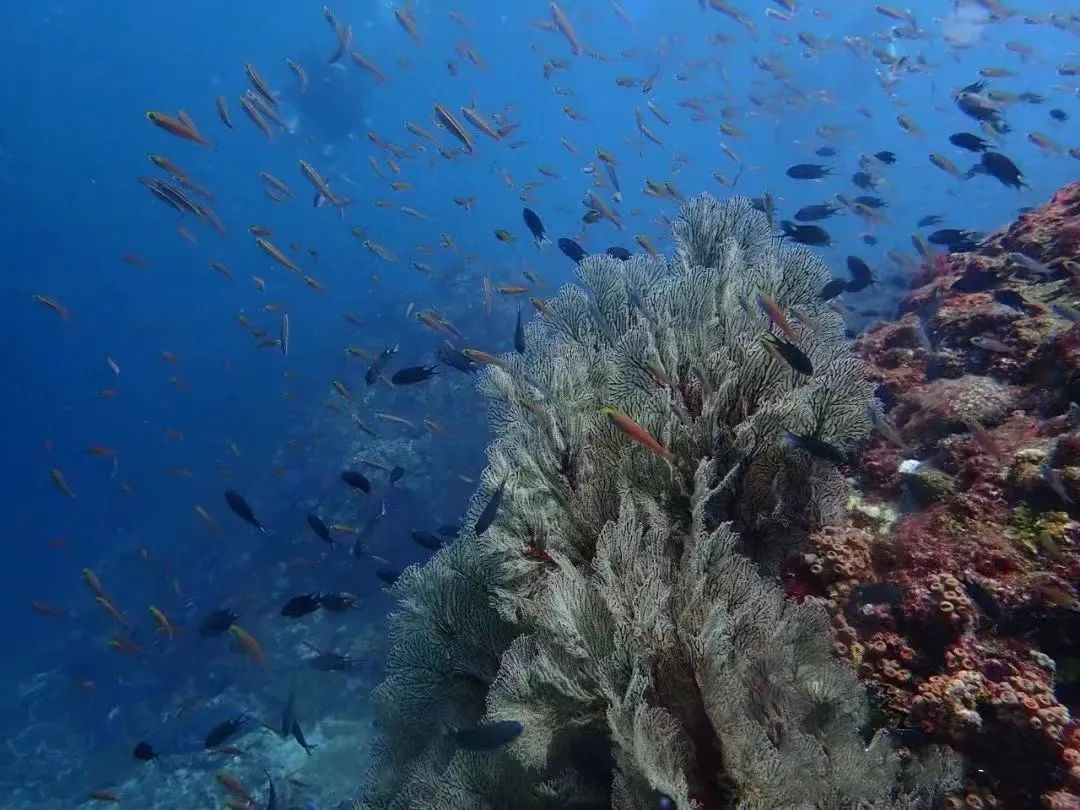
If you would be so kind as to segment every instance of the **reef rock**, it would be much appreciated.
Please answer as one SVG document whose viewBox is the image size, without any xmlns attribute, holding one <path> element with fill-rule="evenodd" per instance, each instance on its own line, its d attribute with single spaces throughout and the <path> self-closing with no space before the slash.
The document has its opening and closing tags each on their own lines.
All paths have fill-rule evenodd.
<svg viewBox="0 0 1080 810">
<path fill-rule="evenodd" d="M 886 406 L 885 423 L 894 435 L 875 439 L 861 456 L 857 471 L 863 501 L 900 502 L 902 516 L 881 534 L 835 528 L 811 536 L 808 550 L 792 559 L 786 582 L 793 599 L 823 598 L 831 614 L 835 651 L 851 660 L 915 750 L 928 740 L 951 745 L 966 755 L 966 788 L 948 801 L 954 807 L 1080 807 L 1080 733 L 1073 713 L 1080 710 L 1080 604 L 1075 589 L 1080 573 L 1080 408 L 1080 265 L 1074 259 L 1080 239 L 1080 184 L 1071 184 L 970 253 L 938 256 L 920 271 L 900 307 L 901 320 L 875 328 L 856 344 Z M 909 490 L 913 481 L 931 494 Z"/>
</svg>

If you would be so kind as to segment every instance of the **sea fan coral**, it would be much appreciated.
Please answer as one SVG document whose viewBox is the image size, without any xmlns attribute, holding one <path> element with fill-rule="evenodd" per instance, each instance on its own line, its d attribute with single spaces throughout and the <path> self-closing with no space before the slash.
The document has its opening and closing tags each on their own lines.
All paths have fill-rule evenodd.
<svg viewBox="0 0 1080 810">
<path fill-rule="evenodd" d="M 364 800 L 376 807 L 510 806 L 579 806 L 654 807 L 660 793 L 684 807 L 841 807 L 863 801 L 907 808 L 952 782 L 956 761 L 938 751 L 902 768 L 885 731 L 867 731 L 867 700 L 851 669 L 834 658 L 822 606 L 787 602 L 774 574 L 810 532 L 839 519 L 848 493 L 835 463 L 869 434 L 872 385 L 844 342 L 842 321 L 816 295 L 830 275 L 810 251 L 775 241 L 765 219 L 745 199 L 722 203 L 706 195 L 687 204 L 675 229 L 675 259 L 589 257 L 580 265 L 581 286 L 565 286 L 526 331 L 527 351 L 492 368 L 480 384 L 490 400 L 495 440 L 489 449 L 489 465 L 457 542 L 399 579 L 386 681 L 377 690 L 383 736 Z M 483 720 L 520 720 L 524 731 L 507 749 L 482 756 L 458 749 L 447 730 Z M 757 305 L 760 295 L 799 320 L 790 330 L 814 370 L 808 376 L 767 351 L 761 339 L 774 325 Z M 471 530 L 501 483 L 506 487 L 498 517 L 480 536 Z"/>
</svg>

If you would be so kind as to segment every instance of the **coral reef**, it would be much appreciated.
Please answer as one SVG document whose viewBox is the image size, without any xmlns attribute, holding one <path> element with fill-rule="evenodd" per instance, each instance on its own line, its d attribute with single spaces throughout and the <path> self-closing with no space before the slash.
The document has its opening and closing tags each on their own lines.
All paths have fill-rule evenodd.
<svg viewBox="0 0 1080 810">
<path fill-rule="evenodd" d="M 912 736 L 949 744 L 962 752 L 970 765 L 965 790 L 949 799 L 952 807 L 1078 807 L 1080 796 L 1075 639 L 1080 628 L 1080 606 L 1074 588 L 1080 576 L 1080 524 L 1075 520 L 1080 489 L 1080 423 L 1073 402 L 1080 398 L 1080 336 L 1075 255 L 1080 237 L 1080 185 L 1072 184 L 971 253 L 940 256 L 924 268 L 900 306 L 902 317 L 863 336 L 858 343 L 896 436 L 875 438 L 860 458 L 858 476 L 864 501 L 902 504 L 904 512 L 891 526 L 837 527 L 815 532 L 786 575 L 789 596 L 825 599 L 836 651 L 851 659 L 885 711 Z"/>
<path fill-rule="evenodd" d="M 744 199 L 722 204 L 707 195 L 688 203 L 674 229 L 674 259 L 589 257 L 578 269 L 583 286 L 564 287 L 526 331 L 526 353 L 500 358 L 480 383 L 491 404 L 494 434 L 486 470 L 457 542 L 398 579 L 385 681 L 376 691 L 381 735 L 362 804 L 374 807 L 605 807 L 794 808 L 856 806 L 913 807 L 956 785 L 957 760 L 943 748 L 897 749 L 892 734 L 872 719 L 866 693 L 830 641 L 828 612 L 816 600 L 788 600 L 776 576 L 789 556 L 845 518 L 848 488 L 836 465 L 870 435 L 873 385 L 843 339 L 843 322 L 817 296 L 829 272 L 809 251 L 776 242 L 765 219 Z M 464 749 L 458 733 L 483 721 L 518 721 L 522 732 L 508 746 L 481 752 Z M 839 578 L 871 566 L 870 559 L 831 559 L 816 566 Z M 762 337 L 778 328 L 795 341 L 767 346 Z M 775 312 L 798 312 L 799 326 L 778 321 Z"/>
</svg>

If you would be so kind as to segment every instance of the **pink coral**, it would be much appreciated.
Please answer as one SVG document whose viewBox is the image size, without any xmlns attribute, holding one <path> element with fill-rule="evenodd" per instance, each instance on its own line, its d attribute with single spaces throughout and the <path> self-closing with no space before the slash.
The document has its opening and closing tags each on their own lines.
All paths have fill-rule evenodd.
<svg viewBox="0 0 1080 810">
<path fill-rule="evenodd" d="M 1069 400 L 1080 401 L 1080 326 L 1070 325 L 1046 306 L 1045 279 L 1017 277 L 1005 255 L 1014 250 L 1047 264 L 1074 255 L 1080 242 L 1080 184 L 1071 184 L 1041 208 L 992 237 L 975 253 L 945 256 L 923 271 L 901 306 L 902 320 L 875 328 L 857 341 L 889 416 L 910 446 L 904 452 L 877 436 L 866 448 L 856 472 L 864 501 L 895 501 L 905 490 L 898 469 L 903 458 L 915 458 L 949 483 L 938 497 L 901 516 L 884 539 L 850 526 L 817 532 L 788 568 L 784 583 L 795 598 L 821 598 L 830 612 L 835 648 L 879 694 L 896 722 L 920 728 L 963 752 L 971 767 L 963 792 L 949 800 L 952 807 L 1080 807 L 1080 725 L 1054 693 L 1053 656 L 1069 655 L 1069 642 L 1080 634 L 1080 603 L 1070 585 L 1080 580 L 1080 523 L 1071 519 L 1080 505 L 1080 433 L 1067 413 Z M 1047 483 L 1043 461 L 1059 472 L 1064 498 Z M 1003 305 L 993 293 L 1005 287 L 1022 305 Z M 1006 350 L 985 350 L 971 340 L 990 337 Z"/>
</svg>

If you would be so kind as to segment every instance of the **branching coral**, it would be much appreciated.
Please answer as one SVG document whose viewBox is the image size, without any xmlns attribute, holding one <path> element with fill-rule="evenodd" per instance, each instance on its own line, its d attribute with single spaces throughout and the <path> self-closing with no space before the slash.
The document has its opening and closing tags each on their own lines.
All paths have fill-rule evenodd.
<svg viewBox="0 0 1080 810">
<path fill-rule="evenodd" d="M 926 769 L 901 766 L 886 733 L 867 731 L 867 700 L 851 669 L 833 657 L 826 613 L 819 605 L 788 603 L 775 577 L 783 560 L 814 530 L 841 516 L 847 492 L 835 463 L 802 451 L 789 432 L 819 440 L 839 454 L 851 451 L 868 433 L 872 386 L 843 340 L 843 322 L 816 295 L 830 274 L 809 251 L 776 242 L 764 218 L 743 199 L 722 204 L 705 195 L 687 205 L 674 229 L 676 259 L 590 257 L 580 265 L 581 286 L 565 286 L 526 331 L 527 351 L 492 368 L 480 384 L 491 402 L 494 439 L 488 466 L 458 542 L 400 578 L 387 680 L 377 691 L 385 738 L 365 799 L 379 807 L 510 806 L 568 806 L 654 807 L 659 793 L 683 807 L 841 807 L 863 802 L 910 808 L 956 776 L 953 758 L 933 753 Z M 772 326 L 755 301 L 760 294 L 799 319 L 793 337 L 814 367 L 805 375 L 767 352 L 760 339 Z M 460 750 L 440 727 L 470 725 L 481 720 L 520 720 L 524 731 L 506 750 L 483 755 Z M 478 536 L 470 529 L 504 480 L 504 500 L 495 522 Z"/>
</svg>

